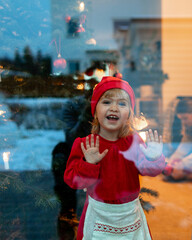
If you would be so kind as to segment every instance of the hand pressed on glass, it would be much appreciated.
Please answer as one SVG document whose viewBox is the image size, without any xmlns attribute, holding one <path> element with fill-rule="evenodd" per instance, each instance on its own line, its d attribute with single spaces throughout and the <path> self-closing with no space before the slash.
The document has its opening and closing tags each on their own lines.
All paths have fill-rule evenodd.
<svg viewBox="0 0 192 240">
<path fill-rule="evenodd" d="M 162 135 L 158 136 L 158 132 L 155 130 L 153 135 L 153 131 L 151 129 L 148 131 L 146 131 L 146 142 L 147 146 L 145 149 L 145 146 L 141 144 L 140 143 L 140 147 L 142 151 L 148 159 L 152 160 L 156 160 L 157 159 L 161 156 L 163 148 Z"/>
<path fill-rule="evenodd" d="M 108 151 L 108 149 L 105 149 L 101 154 L 99 151 L 99 136 L 96 137 L 96 141 L 94 144 L 94 136 L 95 135 L 91 134 L 91 140 L 89 143 L 89 136 L 86 137 L 86 146 L 85 148 L 83 143 L 81 143 L 81 148 L 85 158 L 88 163 L 96 164 L 102 160 L 104 158 Z"/>
</svg>

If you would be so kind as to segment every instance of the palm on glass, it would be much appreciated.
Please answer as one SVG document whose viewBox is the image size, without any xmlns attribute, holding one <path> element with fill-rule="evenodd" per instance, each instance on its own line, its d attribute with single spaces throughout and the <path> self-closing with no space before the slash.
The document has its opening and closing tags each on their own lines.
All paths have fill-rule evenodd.
<svg viewBox="0 0 192 240">
<path fill-rule="evenodd" d="M 148 159 L 155 160 L 159 158 L 161 156 L 163 148 L 162 136 L 158 136 L 158 132 L 155 130 L 153 135 L 153 131 L 151 129 L 148 131 L 146 131 L 146 148 L 144 145 L 140 145 L 140 147 L 142 151 Z"/>
<path fill-rule="evenodd" d="M 94 142 L 94 137 L 92 133 L 89 142 L 89 136 L 86 137 L 86 140 L 85 147 L 83 143 L 81 143 L 81 148 L 85 158 L 88 163 L 96 164 L 102 160 L 104 158 L 108 151 L 108 149 L 105 149 L 101 154 L 99 151 L 99 136 L 96 137 L 96 142 Z"/>
</svg>

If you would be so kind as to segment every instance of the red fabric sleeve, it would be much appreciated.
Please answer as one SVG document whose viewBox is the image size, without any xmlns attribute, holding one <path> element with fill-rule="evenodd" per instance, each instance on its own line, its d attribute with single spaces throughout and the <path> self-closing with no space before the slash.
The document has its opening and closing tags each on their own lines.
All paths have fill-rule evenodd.
<svg viewBox="0 0 192 240">
<path fill-rule="evenodd" d="M 100 166 L 100 164 L 92 164 L 85 161 L 83 153 L 81 149 L 81 141 L 84 141 L 84 139 L 78 138 L 74 141 L 71 151 L 64 174 L 64 181 L 72 188 L 77 189 L 81 189 L 86 188 L 90 186 L 96 182 L 99 176 Z"/>
</svg>

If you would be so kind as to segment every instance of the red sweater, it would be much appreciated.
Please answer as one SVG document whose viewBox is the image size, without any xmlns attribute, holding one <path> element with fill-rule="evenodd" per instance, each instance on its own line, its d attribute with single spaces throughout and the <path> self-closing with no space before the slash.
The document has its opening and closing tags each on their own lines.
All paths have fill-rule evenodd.
<svg viewBox="0 0 192 240">
<path fill-rule="evenodd" d="M 99 136 L 100 152 L 104 152 L 105 148 L 109 150 L 106 156 L 97 164 L 92 164 L 85 161 L 83 153 L 80 145 L 82 141 L 85 145 L 85 138 L 77 138 L 74 142 L 64 175 L 64 180 L 71 188 L 78 189 L 87 188 L 87 195 L 89 195 L 93 198 L 99 201 L 106 202 L 104 203 L 119 204 L 132 201 L 138 197 L 140 191 L 139 174 L 151 176 L 155 176 L 161 173 L 165 166 L 165 160 L 163 155 L 158 159 L 154 161 L 150 161 L 146 159 L 143 153 L 140 149 L 139 144 L 143 143 L 138 133 L 125 138 L 121 138 L 116 141 L 109 141 Z M 79 226 L 77 240 L 81 240 L 83 236 L 83 228 L 86 211 L 88 203 L 86 200 Z"/>
</svg>

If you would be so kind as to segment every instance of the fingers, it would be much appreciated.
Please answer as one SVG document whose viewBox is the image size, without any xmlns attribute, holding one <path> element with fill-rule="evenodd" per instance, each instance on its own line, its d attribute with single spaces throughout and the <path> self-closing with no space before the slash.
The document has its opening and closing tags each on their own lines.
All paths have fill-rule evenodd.
<svg viewBox="0 0 192 240">
<path fill-rule="evenodd" d="M 149 131 L 149 135 L 150 141 L 154 141 L 154 137 L 153 132 L 150 128 Z"/>
<path fill-rule="evenodd" d="M 163 143 L 163 139 L 161 135 L 159 137 L 159 142 L 162 143 Z"/>
<path fill-rule="evenodd" d="M 150 128 L 149 131 L 146 131 L 146 141 L 149 142 L 158 142 L 162 143 L 162 136 L 160 135 L 159 137 L 158 134 L 157 130 L 155 130 L 153 135 L 153 132 Z"/>
<path fill-rule="evenodd" d="M 91 135 L 91 146 L 93 149 L 94 145 L 94 137 L 92 133 Z"/>
<path fill-rule="evenodd" d="M 159 140 L 158 133 L 155 129 L 154 134 L 154 139 L 157 143 Z"/>
<path fill-rule="evenodd" d="M 146 133 L 146 141 L 149 142 L 150 141 L 149 132 L 148 131 L 144 132 Z"/>
<path fill-rule="evenodd" d="M 89 136 L 86 137 L 86 147 L 87 149 L 95 147 L 94 140 L 94 136 L 95 135 L 91 134 L 90 141 L 89 140 Z"/>
<path fill-rule="evenodd" d="M 84 146 L 83 142 L 81 142 L 81 148 L 84 155 L 85 155 L 86 151 L 86 150 Z"/>
<path fill-rule="evenodd" d="M 85 146 L 83 145 L 85 144 L 81 143 L 81 148 L 84 154 L 86 151 L 87 150 L 91 148 L 95 148 L 93 147 L 99 148 L 99 136 L 97 136 L 96 141 L 96 143 L 94 143 L 94 136 L 95 135 L 91 134 L 90 141 L 89 140 L 89 136 L 86 137 L 86 139 Z M 85 147 L 86 146 L 86 149 Z"/>
<path fill-rule="evenodd" d="M 105 157 L 105 156 L 108 152 L 108 149 L 105 149 L 100 155 L 101 159 Z"/>
<path fill-rule="evenodd" d="M 90 148 L 89 140 L 89 136 L 87 136 L 86 139 L 86 147 L 87 149 Z"/>
<path fill-rule="evenodd" d="M 99 136 L 97 136 L 96 139 L 96 143 L 95 147 L 98 148 L 99 148 Z"/>
</svg>

